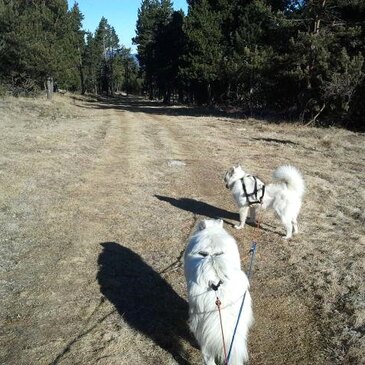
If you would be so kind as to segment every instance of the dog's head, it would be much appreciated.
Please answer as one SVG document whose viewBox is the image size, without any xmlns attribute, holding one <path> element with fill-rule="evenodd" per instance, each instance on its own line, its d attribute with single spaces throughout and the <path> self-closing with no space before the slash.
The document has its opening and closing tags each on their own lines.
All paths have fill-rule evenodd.
<svg viewBox="0 0 365 365">
<path fill-rule="evenodd" d="M 234 182 L 244 177 L 245 175 L 245 173 L 243 169 L 238 165 L 239 166 L 234 166 L 229 169 L 226 173 L 224 179 L 224 181 L 227 189 L 228 188 L 229 189 Z"/>
<path fill-rule="evenodd" d="M 213 286 L 218 288 L 221 284 L 230 278 L 231 274 L 240 269 L 240 259 L 237 244 L 235 240 L 223 227 L 223 220 L 219 219 L 206 219 L 199 222 L 194 233 L 191 237 L 185 252 L 184 259 L 185 273 L 188 282 L 194 282 L 203 287 L 208 287 L 215 290 Z"/>
<path fill-rule="evenodd" d="M 200 221 L 198 225 L 198 230 L 203 230 L 209 228 L 217 227 L 218 228 L 223 228 L 223 220 L 221 219 L 205 219 L 201 221 Z"/>
<path fill-rule="evenodd" d="M 215 237 L 217 235 L 223 234 L 227 235 L 227 232 L 223 228 L 223 219 L 203 219 L 198 223 L 192 236 L 189 243 L 185 253 L 185 260 L 191 259 L 194 257 L 195 262 L 199 262 L 207 257 L 215 254 L 216 248 L 212 241 L 211 237 Z M 219 249 L 217 250 L 220 252 L 223 250 Z"/>
</svg>

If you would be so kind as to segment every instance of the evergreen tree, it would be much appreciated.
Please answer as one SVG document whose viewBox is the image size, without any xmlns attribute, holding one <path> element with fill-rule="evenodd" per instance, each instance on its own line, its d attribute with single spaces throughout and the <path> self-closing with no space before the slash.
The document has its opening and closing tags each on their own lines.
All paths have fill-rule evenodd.
<svg viewBox="0 0 365 365">
<path fill-rule="evenodd" d="M 86 38 L 86 44 L 82 56 L 82 66 L 84 77 L 85 91 L 97 94 L 98 90 L 98 77 L 100 65 L 100 60 L 102 56 L 102 48 L 97 46 L 98 45 L 94 38 L 92 33 L 88 31 Z"/>
<path fill-rule="evenodd" d="M 224 54 L 224 50 L 222 46 L 223 37 L 220 25 L 220 17 L 211 7 L 208 0 L 200 0 L 202 1 L 191 2 L 187 19 L 186 20 L 184 30 L 186 34 L 187 42 L 187 50 L 185 56 L 185 66 L 181 71 L 190 89 L 190 100 L 200 103 L 212 103 L 212 92 L 219 81 L 220 66 L 222 62 Z"/>
<path fill-rule="evenodd" d="M 45 81 L 52 77 L 59 87 L 72 91 L 90 92 L 112 94 L 117 90 L 123 88 L 126 82 L 126 62 L 128 63 L 129 85 L 130 90 L 138 90 L 139 81 L 137 77 L 138 67 L 130 55 L 130 50 L 125 51 L 119 47 L 119 41 L 114 28 L 108 24 L 106 19 L 102 18 L 95 34 L 88 33 L 85 40 L 85 33 L 82 29 L 82 24 L 83 17 L 76 2 L 69 11 L 66 0 L 54 0 L 50 1 L 38 0 L 0 0 L 0 82 L 9 86 L 14 94 L 24 92 L 28 93 L 44 87 Z"/>
<path fill-rule="evenodd" d="M 85 76 L 85 86 L 87 91 L 100 94 L 113 95 L 115 91 L 120 91 L 128 86 L 130 91 L 138 91 L 138 84 L 137 79 L 138 67 L 136 63 L 131 57 L 130 50 L 119 46 L 119 40 L 114 28 L 108 22 L 103 16 L 94 35 L 90 33 L 87 34 L 86 44 L 83 56 L 83 68 Z M 132 82 L 133 79 L 133 87 L 127 82 Z"/>
<path fill-rule="evenodd" d="M 181 96 L 181 88 L 182 86 L 179 77 L 179 69 L 182 63 L 182 55 L 185 45 L 185 37 L 183 31 L 183 25 L 184 15 L 182 11 L 172 13 L 170 21 L 166 24 L 159 24 L 156 31 L 155 38 L 156 79 L 157 86 L 159 90 L 159 94 L 163 95 L 164 103 L 170 103 L 171 96 L 174 90 L 177 89 Z"/>
<path fill-rule="evenodd" d="M 272 12 L 271 7 L 261 0 L 255 0 L 244 2 L 237 2 L 235 8 L 235 14 L 232 29 L 232 43 L 229 54 L 231 66 L 228 70 L 230 84 L 229 88 L 233 93 L 231 99 L 236 100 L 242 105 L 251 110 L 267 107 L 271 86 L 270 76 L 273 65 L 273 60 L 275 52 L 273 46 L 275 42 L 273 35 L 276 31 L 277 25 L 280 20 L 278 15 Z"/>
<path fill-rule="evenodd" d="M 132 93 L 136 94 L 140 93 L 142 86 L 142 79 L 138 77 L 139 72 L 139 68 L 135 58 L 131 55 L 131 49 L 122 47 L 118 52 L 120 57 L 121 63 L 121 68 L 122 80 L 121 89 L 125 91 L 127 94 Z"/>
<path fill-rule="evenodd" d="M 69 41 L 64 43 L 63 48 L 65 51 L 69 51 L 69 54 L 72 58 L 72 67 L 69 69 L 73 71 L 68 81 L 66 87 L 73 91 L 80 90 L 82 94 L 85 92 L 85 85 L 83 69 L 82 58 L 83 53 L 85 48 L 85 33 L 82 29 L 82 21 L 84 18 L 83 14 L 81 13 L 77 3 L 75 3 L 71 9 L 69 13 L 70 30 L 67 35 L 68 35 Z"/>
<path fill-rule="evenodd" d="M 82 41 L 81 24 L 82 16 L 76 4 L 69 13 L 66 0 L 55 0 L 48 2 L 37 0 L 30 1 L 22 0 L 16 0 L 8 1 L 2 0 L 0 4 L 0 18 L 1 50 L 0 59 L 2 63 L 1 77 L 6 82 L 11 83 L 13 88 L 24 86 L 30 79 L 41 88 L 46 78 L 52 77 L 65 87 L 74 89 L 78 87 L 78 82 L 74 80 L 78 66 L 77 47 Z"/>
<path fill-rule="evenodd" d="M 113 62 L 116 54 L 114 53 L 119 46 L 119 41 L 114 29 L 114 28 L 109 25 L 106 19 L 103 16 L 95 33 L 94 43 L 95 53 L 94 57 L 98 58 L 95 71 L 96 75 L 97 85 L 98 83 L 97 89 L 99 93 L 103 93 L 109 94 L 110 91 L 113 95 Z"/>
<path fill-rule="evenodd" d="M 169 88 L 163 80 L 165 74 L 164 70 L 170 67 L 165 65 L 169 61 L 170 45 L 165 43 L 166 35 L 166 29 L 172 18 L 173 10 L 171 0 L 143 0 L 140 8 L 138 12 L 138 17 L 136 27 L 136 37 L 132 40 L 137 45 L 138 53 L 138 59 L 141 67 L 141 71 L 144 75 L 145 82 L 150 98 L 157 96 L 159 97 L 165 93 L 169 93 Z"/>
<path fill-rule="evenodd" d="M 143 74 L 146 85 L 151 99 L 154 95 L 154 92 L 156 88 L 155 65 L 154 49 L 153 49 L 155 30 L 157 26 L 157 21 L 159 6 L 160 5 L 158 0 L 142 0 L 141 6 L 138 11 L 138 15 L 136 27 L 136 37 L 133 38 L 133 43 L 137 44 L 138 58 L 141 70 Z"/>
<path fill-rule="evenodd" d="M 303 1 L 302 6 L 290 14 L 289 20 L 295 20 L 296 26 L 296 31 L 288 41 L 286 53 L 282 54 L 279 85 L 278 89 L 287 90 L 288 94 L 280 94 L 287 97 L 288 106 L 294 106 L 303 119 L 314 120 L 321 114 L 331 116 L 337 119 L 345 118 L 348 114 L 353 95 L 364 75 L 363 68 L 364 60 L 359 44 L 361 28 L 344 17 L 343 1 L 337 1 L 327 2 L 323 0 L 319 2 Z M 350 3 L 355 4 L 356 0 L 346 2 L 345 8 L 351 7 Z M 293 96 L 297 96 L 297 100 L 293 100 Z"/>
</svg>

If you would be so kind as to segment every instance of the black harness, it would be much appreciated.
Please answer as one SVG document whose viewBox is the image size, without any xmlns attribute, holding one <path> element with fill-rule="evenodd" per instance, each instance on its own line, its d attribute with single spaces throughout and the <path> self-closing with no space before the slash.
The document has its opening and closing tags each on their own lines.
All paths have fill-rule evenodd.
<svg viewBox="0 0 365 365">
<path fill-rule="evenodd" d="M 259 180 L 262 184 L 262 185 L 259 189 L 258 186 L 258 180 L 255 176 L 249 175 L 245 175 L 241 180 L 243 191 L 249 206 L 251 206 L 255 204 L 262 204 L 262 200 L 264 196 L 265 192 L 265 185 Z M 244 180 L 244 179 L 249 177 L 254 180 L 254 188 L 253 192 L 249 193 L 248 194 L 246 186 Z M 259 195 L 260 190 L 261 191 L 261 195 L 259 197 Z"/>
</svg>

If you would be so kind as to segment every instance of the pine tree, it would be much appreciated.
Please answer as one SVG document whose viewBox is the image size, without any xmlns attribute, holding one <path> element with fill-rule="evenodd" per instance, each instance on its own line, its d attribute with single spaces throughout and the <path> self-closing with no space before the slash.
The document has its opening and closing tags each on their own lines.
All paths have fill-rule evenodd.
<svg viewBox="0 0 365 365">
<path fill-rule="evenodd" d="M 164 38 L 166 38 L 166 29 L 172 18 L 173 10 L 171 0 L 143 0 L 140 8 L 138 12 L 138 17 L 136 27 L 136 37 L 132 40 L 137 45 L 138 53 L 138 58 L 140 63 L 141 71 L 144 75 L 146 85 L 150 98 L 157 96 L 160 97 L 167 92 L 169 88 L 163 80 L 164 71 L 166 62 L 169 58 L 168 54 L 170 51 L 169 45 L 165 43 Z"/>
<path fill-rule="evenodd" d="M 118 52 L 120 59 L 121 70 L 122 80 L 121 89 L 125 91 L 128 96 L 129 93 L 133 93 L 137 94 L 140 93 L 142 86 L 142 80 L 138 77 L 139 72 L 139 68 L 137 63 L 129 48 L 121 47 Z"/>
<path fill-rule="evenodd" d="M 139 9 L 136 27 L 136 37 L 133 38 L 133 43 L 137 44 L 138 58 L 142 72 L 144 76 L 145 83 L 149 93 L 150 98 L 152 98 L 156 89 L 155 65 L 156 64 L 155 60 L 153 47 L 154 41 L 154 33 L 157 26 L 157 18 L 159 7 L 159 0 L 143 0 Z"/>
<path fill-rule="evenodd" d="M 227 67 L 228 80 L 230 81 L 229 88 L 231 91 L 231 101 L 236 101 L 241 105 L 250 110 L 267 107 L 271 84 L 270 79 L 271 69 L 275 52 L 273 47 L 274 37 L 279 20 L 277 14 L 273 13 L 271 7 L 261 0 L 252 0 L 254 1 L 237 2 L 234 11 L 233 24 L 231 34 L 232 42 L 228 52 L 229 58 L 229 67 Z"/>
<path fill-rule="evenodd" d="M 200 103 L 211 103 L 213 94 L 212 92 L 219 81 L 220 66 L 222 62 L 224 54 L 224 50 L 222 46 L 223 37 L 220 25 L 220 17 L 211 7 L 208 0 L 200 0 L 202 1 L 191 2 L 188 15 L 184 28 L 187 40 L 187 51 L 185 55 L 185 65 L 182 69 L 181 72 L 187 83 L 190 89 L 190 99 Z"/>
<path fill-rule="evenodd" d="M 92 33 L 88 32 L 86 36 L 86 42 L 85 47 L 83 51 L 82 58 L 82 67 L 84 78 L 85 91 L 97 94 L 98 90 L 98 77 L 100 65 L 100 60 L 102 56 L 102 48 L 97 46 L 99 45 L 96 42 Z"/>
<path fill-rule="evenodd" d="M 90 33 L 87 34 L 86 45 L 82 56 L 83 70 L 85 77 L 85 90 L 97 94 L 114 95 L 115 92 L 128 89 L 130 91 L 139 92 L 139 81 L 137 76 L 138 68 L 129 51 L 131 50 L 119 45 L 119 40 L 114 27 L 110 25 L 106 19 L 102 17 L 96 30 L 94 35 Z"/>
<path fill-rule="evenodd" d="M 70 76 L 68 81 L 66 87 L 67 88 L 73 91 L 80 90 L 83 95 L 85 92 L 85 85 L 83 69 L 82 58 L 83 53 L 85 48 L 85 33 L 82 29 L 82 21 L 84 18 L 83 14 L 81 13 L 77 3 L 75 3 L 69 12 L 69 32 L 67 32 L 68 42 L 66 38 L 63 46 L 63 50 L 68 52 L 71 62 L 70 72 Z"/>
<path fill-rule="evenodd" d="M 82 42 L 82 38 L 80 29 L 82 16 L 76 6 L 69 12 L 66 0 L 56 0 L 49 2 L 38 0 L 30 1 L 20 0 L 6 1 L 2 0 L 0 7 L 1 51 L 0 59 L 3 65 L 1 77 L 11 84 L 13 88 L 22 87 L 31 80 L 40 88 L 49 76 L 68 88 L 77 88 L 79 82 L 75 80 L 78 66 L 77 57 L 77 46 Z"/>
<path fill-rule="evenodd" d="M 282 92 L 282 97 L 288 96 L 287 104 L 294 106 L 303 119 L 315 121 L 319 115 L 327 115 L 338 119 L 345 118 L 348 113 L 353 95 L 364 75 L 363 68 L 364 59 L 358 44 L 361 32 L 360 27 L 346 19 L 342 0 L 329 2 L 323 1 L 303 1 L 299 7 L 289 14 L 288 19 L 295 21 L 295 30 L 288 41 L 286 52 L 282 55 L 279 84 L 278 88 L 289 91 L 286 96 Z M 357 1 L 347 1 L 345 8 L 352 7 Z M 298 97 L 293 101 L 293 95 Z"/>
<path fill-rule="evenodd" d="M 166 104 L 170 103 L 171 96 L 174 90 L 177 89 L 181 92 L 181 85 L 179 77 L 179 69 L 182 63 L 182 56 L 185 45 L 185 36 L 183 32 L 183 27 L 184 15 L 182 11 L 172 13 L 171 18 L 167 24 L 163 23 L 158 25 L 155 34 L 154 44 L 156 65 L 155 69 L 156 77 L 156 82 L 160 95 L 163 95 L 163 100 Z"/>
<path fill-rule="evenodd" d="M 84 57 L 86 70 L 88 77 L 87 88 L 91 89 L 95 92 L 99 93 L 112 94 L 114 93 L 114 78 L 113 73 L 115 60 L 117 55 L 117 51 L 119 47 L 119 40 L 113 27 L 109 25 L 107 19 L 102 17 L 96 30 L 94 38 L 91 34 L 88 33 L 86 50 Z"/>
</svg>

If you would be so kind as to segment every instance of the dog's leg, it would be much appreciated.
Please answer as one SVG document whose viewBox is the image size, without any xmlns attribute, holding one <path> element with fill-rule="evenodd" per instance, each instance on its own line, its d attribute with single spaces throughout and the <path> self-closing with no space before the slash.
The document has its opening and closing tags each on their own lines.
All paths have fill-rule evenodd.
<svg viewBox="0 0 365 365">
<path fill-rule="evenodd" d="M 251 206 L 249 209 L 249 216 L 250 216 L 248 221 L 251 223 L 256 224 L 256 208 L 255 206 Z"/>
<path fill-rule="evenodd" d="M 283 216 L 281 219 L 283 224 L 286 229 L 286 237 L 285 235 L 284 239 L 290 239 L 292 236 L 293 227 L 292 220 L 287 218 L 288 217 Z"/>
<path fill-rule="evenodd" d="M 246 220 L 246 219 L 248 212 L 249 209 L 248 206 L 244 206 L 246 207 L 241 207 L 239 211 L 240 219 L 240 223 L 241 224 L 233 226 L 237 229 L 242 229 L 244 227 Z"/>
<path fill-rule="evenodd" d="M 294 218 L 292 222 L 293 226 L 293 234 L 298 234 L 298 226 L 296 218 L 295 220 Z"/>
</svg>

